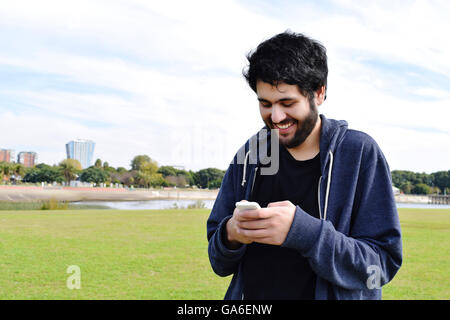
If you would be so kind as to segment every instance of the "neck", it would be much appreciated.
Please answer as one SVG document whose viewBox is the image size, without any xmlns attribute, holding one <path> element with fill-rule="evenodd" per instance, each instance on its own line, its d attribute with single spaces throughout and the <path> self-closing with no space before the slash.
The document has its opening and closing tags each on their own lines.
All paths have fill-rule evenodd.
<svg viewBox="0 0 450 320">
<path fill-rule="evenodd" d="M 296 160 L 308 160 L 313 158 L 319 153 L 320 149 L 320 139 L 321 123 L 321 119 L 319 115 L 314 127 L 310 134 L 307 138 L 303 143 L 296 147 L 287 149 Z"/>
</svg>

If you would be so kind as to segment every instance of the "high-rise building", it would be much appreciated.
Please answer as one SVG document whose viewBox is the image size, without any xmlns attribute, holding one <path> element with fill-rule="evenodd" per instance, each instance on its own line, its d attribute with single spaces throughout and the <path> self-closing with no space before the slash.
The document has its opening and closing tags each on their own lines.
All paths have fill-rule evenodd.
<svg viewBox="0 0 450 320">
<path fill-rule="evenodd" d="M 32 167 L 36 164 L 37 160 L 37 154 L 36 152 L 22 151 L 24 152 L 19 152 L 18 157 L 18 163 L 22 164 L 26 167 Z"/>
<path fill-rule="evenodd" d="M 95 144 L 92 140 L 86 140 L 79 139 L 68 142 L 66 146 L 67 159 L 73 159 L 77 160 L 81 163 L 82 169 L 87 168 L 93 164 L 93 159 Z"/>
<path fill-rule="evenodd" d="M 15 153 L 14 150 L 8 149 L 0 149 L 0 162 L 14 162 L 15 157 Z"/>
</svg>

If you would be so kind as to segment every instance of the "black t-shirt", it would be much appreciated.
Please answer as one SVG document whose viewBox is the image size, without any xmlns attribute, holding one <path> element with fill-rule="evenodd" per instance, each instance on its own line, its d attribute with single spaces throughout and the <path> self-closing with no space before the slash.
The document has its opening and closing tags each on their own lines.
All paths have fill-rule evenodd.
<svg viewBox="0 0 450 320">
<path fill-rule="evenodd" d="M 314 295 L 316 277 L 307 260 L 296 250 L 279 246 L 256 243 L 251 243 L 247 247 L 242 266 L 244 299 L 301 299 L 314 300 Z M 318 183 L 320 176 L 320 157 L 318 153 L 313 159 L 302 161 L 296 160 L 284 146 L 280 145 L 280 163 L 278 173 L 274 175 L 257 175 L 256 178 L 251 200 L 259 203 L 261 207 L 266 207 L 271 202 L 288 200 L 299 206 L 306 212 L 315 217 L 319 218 L 317 194 Z"/>
</svg>

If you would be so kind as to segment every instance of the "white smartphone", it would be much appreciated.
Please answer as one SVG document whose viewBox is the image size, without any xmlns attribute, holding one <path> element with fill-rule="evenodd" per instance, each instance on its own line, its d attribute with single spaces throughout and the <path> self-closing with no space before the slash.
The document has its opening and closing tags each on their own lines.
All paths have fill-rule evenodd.
<svg viewBox="0 0 450 320">
<path fill-rule="evenodd" d="M 259 209 L 261 208 L 259 204 L 256 202 L 244 202 L 240 201 L 242 202 L 236 202 L 236 208 L 238 208 L 240 210 L 254 210 Z"/>
</svg>

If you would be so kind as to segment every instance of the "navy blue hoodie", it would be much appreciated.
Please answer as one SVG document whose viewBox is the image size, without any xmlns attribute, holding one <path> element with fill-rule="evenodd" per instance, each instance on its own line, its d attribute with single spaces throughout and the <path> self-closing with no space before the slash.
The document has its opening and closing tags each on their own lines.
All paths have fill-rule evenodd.
<svg viewBox="0 0 450 320">
<path fill-rule="evenodd" d="M 322 122 L 320 141 L 321 176 L 319 183 L 318 198 L 320 218 L 313 217 L 297 206 L 291 227 L 282 246 L 294 249 L 306 258 L 316 275 L 315 299 L 381 299 L 381 287 L 392 279 L 402 264 L 402 247 L 400 226 L 392 188 L 390 171 L 384 156 L 375 141 L 368 135 L 359 131 L 348 129 L 347 121 L 336 121 L 320 115 Z M 214 272 L 220 276 L 233 276 L 224 299 L 242 299 L 241 261 L 245 254 L 246 248 L 245 244 L 236 250 L 231 250 L 224 246 L 223 236 L 226 223 L 233 213 L 237 201 L 250 199 L 256 170 L 261 167 L 261 163 L 267 164 L 267 160 L 253 154 L 253 161 L 249 161 L 251 138 L 239 149 L 246 152 L 245 162 L 238 161 L 238 151 L 226 172 L 220 189 L 207 223 L 208 251 L 210 262 Z M 258 144 L 267 146 L 270 155 L 270 130 L 261 130 L 256 136 Z"/>
</svg>

